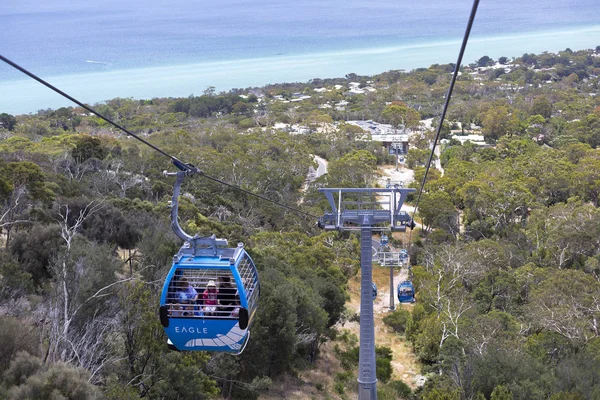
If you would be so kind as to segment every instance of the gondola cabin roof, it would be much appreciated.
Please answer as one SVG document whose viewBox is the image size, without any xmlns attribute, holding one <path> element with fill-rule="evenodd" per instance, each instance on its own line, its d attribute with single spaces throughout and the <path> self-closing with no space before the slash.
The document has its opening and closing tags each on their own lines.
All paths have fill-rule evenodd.
<svg viewBox="0 0 600 400">
<path fill-rule="evenodd" d="M 192 247 L 189 243 L 185 243 L 174 257 L 173 262 L 183 266 L 188 265 L 192 266 L 199 263 L 203 265 L 220 266 L 226 267 L 239 261 L 244 254 L 246 254 L 243 244 L 240 242 L 236 248 L 230 248 L 213 246 L 205 247 Z"/>
</svg>

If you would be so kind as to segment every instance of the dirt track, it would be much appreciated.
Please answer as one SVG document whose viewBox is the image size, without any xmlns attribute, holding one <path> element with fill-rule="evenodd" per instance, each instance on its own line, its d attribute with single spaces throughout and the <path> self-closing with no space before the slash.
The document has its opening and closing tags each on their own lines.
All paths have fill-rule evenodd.
<svg viewBox="0 0 600 400">
<path fill-rule="evenodd" d="M 417 387 L 417 381 L 421 378 L 418 374 L 420 368 L 409 343 L 402 337 L 392 331 L 382 321 L 389 311 L 390 302 L 389 273 L 389 267 L 373 267 L 373 280 L 378 288 L 378 295 L 375 301 L 374 307 L 375 329 L 375 340 L 377 346 L 385 346 L 392 349 L 393 357 L 392 363 L 393 369 L 393 379 L 402 380 L 412 388 Z M 358 313 L 360 312 L 360 274 L 349 281 L 349 288 L 351 299 L 347 304 L 348 308 Z M 399 270 L 395 268 L 394 275 L 394 292 L 401 280 L 406 280 L 408 275 L 406 269 Z M 348 329 L 359 337 L 359 324 L 355 322 L 348 322 L 340 329 Z M 412 309 L 413 304 L 398 304 L 397 297 L 393 297 L 396 308 Z"/>
</svg>

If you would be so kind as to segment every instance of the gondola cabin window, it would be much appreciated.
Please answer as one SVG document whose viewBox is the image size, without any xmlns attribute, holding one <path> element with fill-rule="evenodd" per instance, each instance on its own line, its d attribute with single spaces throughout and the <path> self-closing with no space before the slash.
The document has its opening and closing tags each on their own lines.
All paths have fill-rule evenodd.
<svg viewBox="0 0 600 400">
<path fill-rule="evenodd" d="M 234 277 L 230 270 L 216 269 L 189 269 L 181 268 L 176 271 L 170 283 L 167 295 L 167 304 L 170 317 L 197 318 L 206 318 L 225 319 L 236 318 L 231 314 L 235 308 L 240 306 L 239 292 Z"/>
<path fill-rule="evenodd" d="M 230 269 L 209 268 L 205 267 L 201 269 L 180 268 L 176 270 L 169 284 L 167 295 L 168 317 L 189 318 L 222 319 L 238 319 L 239 308 L 244 305 L 239 295 L 245 296 L 247 309 L 254 309 L 258 299 L 258 292 L 256 288 L 257 277 L 248 256 L 244 256 L 238 265 L 239 277 L 239 283 Z M 240 290 L 239 284 L 243 285 L 246 290 Z"/>
</svg>

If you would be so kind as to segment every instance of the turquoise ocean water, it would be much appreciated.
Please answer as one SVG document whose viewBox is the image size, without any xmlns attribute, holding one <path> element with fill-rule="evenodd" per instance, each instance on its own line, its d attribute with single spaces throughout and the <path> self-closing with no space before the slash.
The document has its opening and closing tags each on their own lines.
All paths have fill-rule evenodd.
<svg viewBox="0 0 600 400">
<path fill-rule="evenodd" d="M 102 0 L 95 2 L 71 0 L 4 0 L 0 9 L 0 54 L 22 65 L 83 102 L 93 103 L 116 97 L 143 98 L 198 95 L 208 86 L 215 86 L 217 91 L 281 82 L 306 81 L 312 78 L 340 77 L 350 73 L 373 74 L 392 69 L 411 69 L 437 63 L 455 62 L 471 6 L 471 0 L 423 0 L 419 2 L 368 0 L 293 1 L 203 0 L 140 1 Z M 525 53 L 590 48 L 600 45 L 600 0 L 510 0 L 500 1 L 482 0 L 464 60 L 469 64 L 485 54 L 493 58 L 519 56 Z M 0 112 L 16 114 L 69 105 L 71 103 L 3 63 L 0 67 Z"/>
</svg>

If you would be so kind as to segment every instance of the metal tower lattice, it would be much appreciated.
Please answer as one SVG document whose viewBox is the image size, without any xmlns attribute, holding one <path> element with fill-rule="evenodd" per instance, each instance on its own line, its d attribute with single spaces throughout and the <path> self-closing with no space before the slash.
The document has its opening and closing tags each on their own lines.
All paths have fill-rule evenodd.
<svg viewBox="0 0 600 400">
<path fill-rule="evenodd" d="M 400 188 L 396 187 L 383 189 L 375 188 L 323 188 L 318 190 L 326 196 L 333 212 L 325 213 L 319 221 L 319 227 L 328 230 L 361 230 L 361 261 L 360 340 L 359 359 L 358 400 L 377 400 L 376 381 L 376 366 L 374 324 L 372 290 L 372 237 L 373 231 L 405 231 L 407 226 L 413 228 L 414 224 L 407 212 L 401 210 L 402 205 L 406 199 L 407 195 L 416 189 Z"/>
</svg>

